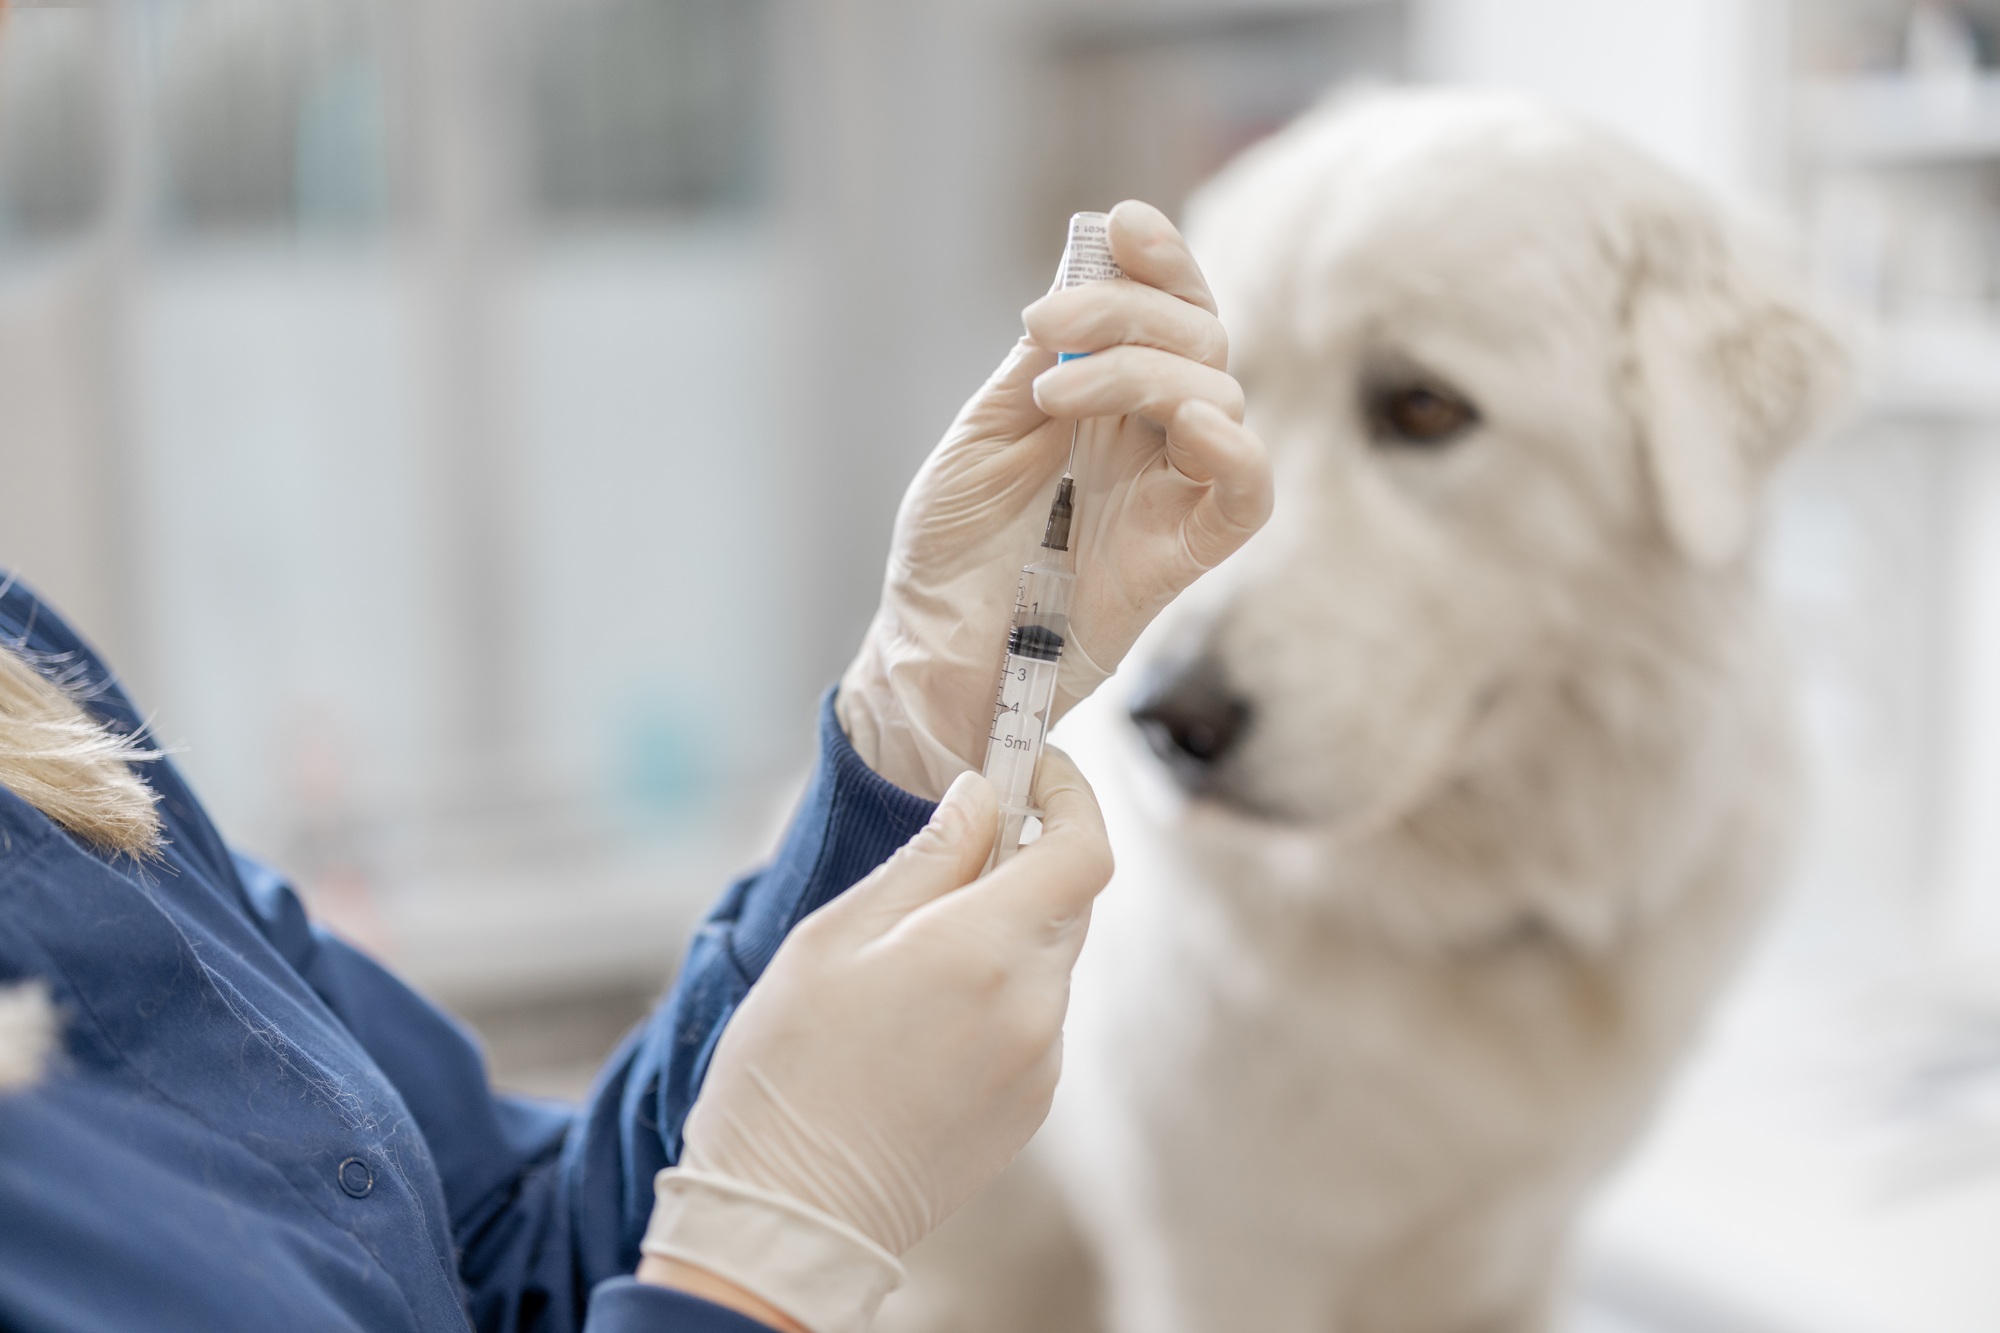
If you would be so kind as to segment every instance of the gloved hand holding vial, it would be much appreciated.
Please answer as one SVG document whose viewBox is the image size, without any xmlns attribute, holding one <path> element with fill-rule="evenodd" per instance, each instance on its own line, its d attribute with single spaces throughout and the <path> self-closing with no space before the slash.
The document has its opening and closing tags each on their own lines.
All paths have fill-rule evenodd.
<svg viewBox="0 0 2000 1333">
<path fill-rule="evenodd" d="M 934 799 L 964 770 L 985 768 L 1005 806 L 1025 794 L 1045 730 L 1108 677 L 1147 624 L 1180 591 L 1243 544 L 1270 513 L 1272 480 L 1263 446 L 1242 424 L 1243 394 L 1226 369 L 1228 343 L 1206 283 L 1173 224 L 1150 205 L 1130 202 L 1078 221 L 1087 246 L 1100 226 L 1107 253 L 1069 249 L 1054 289 L 1024 312 L 1026 334 L 984 387 L 967 403 L 908 491 L 899 512 L 880 609 L 842 682 L 837 707 L 845 732 L 868 765 L 903 788 Z M 1015 675 L 995 700 L 1003 658 Z M 1015 836 L 1026 809 L 1016 805 Z"/>
</svg>

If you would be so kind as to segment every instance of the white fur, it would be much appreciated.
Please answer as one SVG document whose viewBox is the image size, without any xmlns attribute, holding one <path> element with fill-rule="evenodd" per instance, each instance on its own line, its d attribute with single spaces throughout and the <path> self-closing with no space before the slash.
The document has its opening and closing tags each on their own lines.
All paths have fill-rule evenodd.
<svg viewBox="0 0 2000 1333">
<path fill-rule="evenodd" d="M 1229 169 L 1197 201 L 1190 235 L 1214 282 L 1256 425 L 1274 449 L 1281 498 L 1270 528 L 1167 613 L 1111 685 L 1060 736 L 1094 778 L 1120 861 L 1077 977 L 1059 1105 L 1036 1150 L 1095 1251 L 1115 1333 L 1477 1333 L 1544 1328 L 1578 1205 L 1635 1136 L 1741 946 L 1780 867 L 1792 790 L 1785 702 L 1749 567 L 1761 486 L 1777 459 L 1823 414 L 1846 367 L 1837 343 L 1698 191 L 1613 139 L 1512 99 L 1433 93 L 1381 95 L 1315 112 Z M 1198 651 L 1217 661 L 1254 712 L 1221 800 L 1183 797 L 1124 718 L 1125 697 L 1149 664 Z M 1477 403 L 1482 425 L 1435 453 L 1372 446 L 1355 402 L 1368 368 L 1416 364 Z M 954 1277 L 935 1269 L 918 1284 L 934 1327 L 998 1329 L 1032 1273 Z"/>
</svg>

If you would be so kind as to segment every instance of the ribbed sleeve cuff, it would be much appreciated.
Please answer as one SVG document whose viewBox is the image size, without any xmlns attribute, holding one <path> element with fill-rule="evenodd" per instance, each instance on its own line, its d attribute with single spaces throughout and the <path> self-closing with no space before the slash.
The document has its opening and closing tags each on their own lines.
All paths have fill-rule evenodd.
<svg viewBox="0 0 2000 1333">
<path fill-rule="evenodd" d="M 778 854 L 746 903 L 735 928 L 732 947 L 736 961 L 750 980 L 759 976 L 789 931 L 803 918 L 863 878 L 924 827 L 935 810 L 935 803 L 902 789 L 869 769 L 849 742 L 833 709 L 837 686 L 823 697 L 819 722 L 820 760 Z"/>
</svg>

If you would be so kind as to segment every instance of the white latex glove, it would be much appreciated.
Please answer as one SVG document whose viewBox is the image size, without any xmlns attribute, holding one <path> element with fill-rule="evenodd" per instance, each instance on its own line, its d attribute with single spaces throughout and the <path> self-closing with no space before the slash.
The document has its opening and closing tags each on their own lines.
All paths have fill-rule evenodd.
<svg viewBox="0 0 2000 1333">
<path fill-rule="evenodd" d="M 985 386 L 968 402 L 910 487 L 899 512 L 880 606 L 859 653 L 843 677 L 836 709 L 862 760 L 895 784 L 934 799 L 960 771 L 981 766 L 1019 573 L 1037 549 L 1076 418 L 1105 418 L 1077 459 L 1076 586 L 1052 723 L 1111 674 L 1146 624 L 1187 585 L 1241 546 L 1269 517 L 1273 486 L 1264 447 L 1243 425 L 1242 389 L 1226 372 L 1227 340 L 1204 279 L 1173 224 L 1148 204 L 1127 201 L 1111 212 L 1109 244 L 1126 277 L 1052 292 L 1023 312 L 1027 334 Z M 1058 366 L 1057 352 L 1095 353 Z"/>
<path fill-rule="evenodd" d="M 1111 876 L 1110 850 L 1094 797 L 1066 755 L 1047 750 L 1035 795 L 1047 813 L 1044 834 L 996 871 L 979 879 L 997 830 L 997 804 L 990 783 L 969 772 L 954 783 L 931 823 L 882 867 L 795 928 L 726 1028 L 685 1129 L 682 1165 L 658 1174 L 656 1206 L 643 1251 L 721 1276 L 817 1333 L 862 1330 L 902 1274 L 897 1259 L 990 1181 L 1040 1127 L 1056 1087 L 1071 970 L 1083 943 L 1092 901 Z"/>
</svg>

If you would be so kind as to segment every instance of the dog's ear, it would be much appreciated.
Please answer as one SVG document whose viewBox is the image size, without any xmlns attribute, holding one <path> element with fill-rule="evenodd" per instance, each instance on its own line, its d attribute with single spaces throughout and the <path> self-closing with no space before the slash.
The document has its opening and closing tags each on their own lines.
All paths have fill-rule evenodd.
<svg viewBox="0 0 2000 1333">
<path fill-rule="evenodd" d="M 1700 261 L 1654 267 L 1635 283 L 1629 315 L 1640 425 L 1662 525 L 1677 550 L 1693 564 L 1714 569 L 1735 561 L 1750 545 L 1765 481 L 1784 454 L 1828 420 L 1845 400 L 1852 366 L 1845 342 L 1779 280 L 1754 272 L 1739 257 L 1709 253 Z"/>
</svg>

